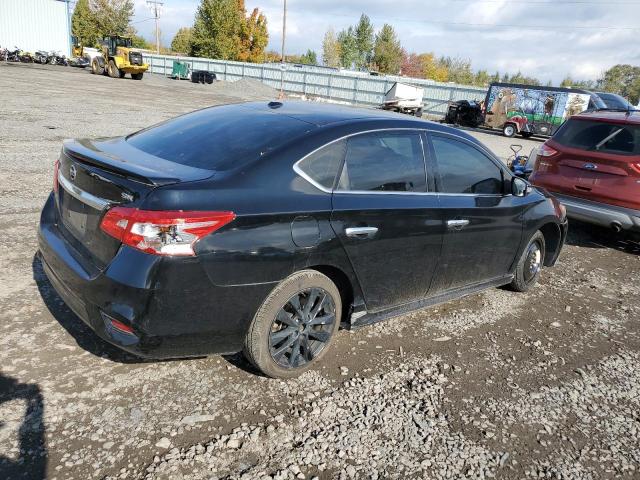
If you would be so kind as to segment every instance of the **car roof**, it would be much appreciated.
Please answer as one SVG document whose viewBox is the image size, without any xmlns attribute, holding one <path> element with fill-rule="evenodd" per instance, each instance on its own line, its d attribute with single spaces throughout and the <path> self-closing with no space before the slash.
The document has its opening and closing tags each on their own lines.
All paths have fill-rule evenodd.
<svg viewBox="0 0 640 480">
<path fill-rule="evenodd" d="M 572 117 L 572 119 L 619 123 L 624 124 L 640 124 L 640 110 L 618 111 L 620 110 L 596 110 L 594 111 L 581 113 Z"/>
<path fill-rule="evenodd" d="M 404 120 L 411 119 L 411 117 L 379 109 L 354 107 L 336 104 L 304 101 L 273 101 L 271 102 L 252 102 L 240 104 L 243 108 L 249 108 L 260 111 L 266 111 L 290 117 L 318 126 L 325 126 L 333 123 L 344 122 L 355 120 L 373 120 L 377 119 L 392 120 Z"/>
</svg>

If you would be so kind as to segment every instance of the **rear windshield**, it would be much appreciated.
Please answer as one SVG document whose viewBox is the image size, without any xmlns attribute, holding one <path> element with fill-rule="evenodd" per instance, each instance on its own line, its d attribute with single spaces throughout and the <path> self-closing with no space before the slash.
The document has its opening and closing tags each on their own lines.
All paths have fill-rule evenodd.
<svg viewBox="0 0 640 480">
<path fill-rule="evenodd" d="M 187 166 L 219 171 L 228 170 L 242 166 L 277 148 L 297 136 L 311 129 L 311 124 L 286 116 L 237 105 L 226 105 L 202 110 L 187 114 L 141 131 L 126 138 L 130 144 L 146 153 Z"/>
<path fill-rule="evenodd" d="M 615 124 L 597 121 L 569 120 L 557 133 L 553 140 L 568 147 L 586 150 L 625 155 L 640 155 L 640 125 L 632 125 Z"/>
</svg>

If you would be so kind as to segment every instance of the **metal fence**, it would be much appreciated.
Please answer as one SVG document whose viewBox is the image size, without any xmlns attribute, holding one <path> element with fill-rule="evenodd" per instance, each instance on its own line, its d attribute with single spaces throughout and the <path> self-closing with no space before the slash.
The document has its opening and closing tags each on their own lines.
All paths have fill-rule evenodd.
<svg viewBox="0 0 640 480">
<path fill-rule="evenodd" d="M 259 64 L 189 57 L 177 57 L 144 53 L 144 61 L 150 65 L 150 72 L 170 76 L 174 61 L 188 62 L 192 70 L 204 70 L 215 73 L 220 80 L 233 81 L 243 78 L 253 78 L 277 89 L 282 85 L 285 92 L 362 105 L 378 105 L 382 103 L 385 94 L 397 80 L 424 88 L 424 111 L 427 115 L 441 117 L 446 113 L 448 102 L 465 99 L 483 100 L 487 90 L 484 88 L 446 83 L 439 83 L 428 80 L 394 76 L 373 76 L 358 72 L 346 72 L 320 67 L 286 64 L 284 69 L 278 64 Z"/>
</svg>

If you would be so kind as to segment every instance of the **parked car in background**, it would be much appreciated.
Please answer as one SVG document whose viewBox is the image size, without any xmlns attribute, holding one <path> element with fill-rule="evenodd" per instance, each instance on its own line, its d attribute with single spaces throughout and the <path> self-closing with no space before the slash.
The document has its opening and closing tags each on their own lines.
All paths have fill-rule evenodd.
<svg viewBox="0 0 640 480">
<path fill-rule="evenodd" d="M 543 136 L 552 136 L 568 117 L 585 111 L 606 108 L 604 102 L 596 95 L 586 90 L 552 87 L 545 87 L 505 83 L 491 83 L 485 101 L 485 125 L 491 128 L 502 130 L 503 134 L 509 138 L 519 134 L 526 138 L 536 135 Z"/>
<path fill-rule="evenodd" d="M 382 105 L 381 104 L 380 108 L 400 113 L 421 117 L 423 113 L 423 104 L 424 88 L 397 82 L 386 92 Z"/>
<path fill-rule="evenodd" d="M 141 357 L 160 358 L 244 351 L 251 363 L 271 377 L 293 377 L 313 366 L 324 354 L 340 324 L 360 326 L 494 286 L 507 285 L 519 292 L 533 287 L 543 267 L 555 264 L 568 230 L 563 208 L 556 199 L 513 176 L 501 161 L 473 137 L 452 128 L 390 112 L 305 103 L 272 102 L 229 105 L 203 109 L 121 138 L 67 141 L 55 166 L 54 187 L 43 209 L 39 229 L 39 246 L 44 272 L 67 305 L 102 338 Z"/>
<path fill-rule="evenodd" d="M 604 92 L 596 92 L 596 94 L 605 104 L 607 109 L 620 110 L 634 110 L 637 108 L 631 104 L 628 100 L 620 95 L 612 93 Z"/>
<path fill-rule="evenodd" d="M 552 138 L 539 148 L 538 155 L 530 181 L 535 185 L 545 188 L 558 197 L 566 208 L 569 217 L 617 230 L 640 231 L 640 111 L 624 112 L 600 111 L 577 115 L 568 120 Z"/>
</svg>

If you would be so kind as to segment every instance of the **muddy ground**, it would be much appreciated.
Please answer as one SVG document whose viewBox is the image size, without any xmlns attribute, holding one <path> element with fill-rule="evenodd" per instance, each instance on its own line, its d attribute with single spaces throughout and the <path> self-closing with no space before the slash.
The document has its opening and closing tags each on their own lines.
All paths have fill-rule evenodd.
<svg viewBox="0 0 640 480">
<path fill-rule="evenodd" d="M 0 286 L 0 478 L 70 479 L 113 478 L 557 478 L 640 478 L 640 242 L 587 226 L 572 223 L 567 244 L 555 269 L 544 269 L 540 285 L 525 295 L 496 289 L 356 331 L 340 331 L 322 365 L 292 382 L 269 380 L 254 373 L 240 355 L 148 363 L 121 352 L 98 339 L 60 300 L 46 279 L 36 258 L 38 214 L 51 188 L 53 163 L 65 137 L 119 135 L 203 106 L 243 99 L 222 86 L 203 86 L 148 76 L 142 81 L 109 79 L 71 68 L 0 65 Z M 476 133 L 504 157 L 510 142 L 500 137 Z M 265 93 L 255 91 L 252 98 L 263 98 Z"/>
</svg>

